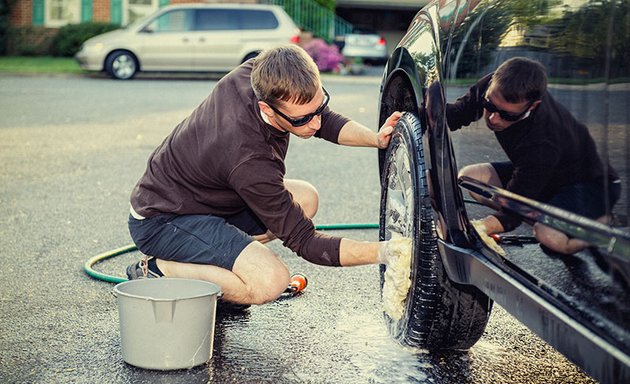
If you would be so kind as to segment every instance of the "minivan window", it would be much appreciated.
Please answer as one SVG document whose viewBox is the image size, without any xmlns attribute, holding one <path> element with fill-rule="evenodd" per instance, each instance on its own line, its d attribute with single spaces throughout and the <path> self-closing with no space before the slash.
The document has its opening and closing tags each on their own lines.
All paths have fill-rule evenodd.
<svg viewBox="0 0 630 384">
<path fill-rule="evenodd" d="M 248 10 L 241 13 L 241 29 L 274 29 L 278 27 L 278 21 L 273 13 L 269 11 L 252 10 Z"/>
<path fill-rule="evenodd" d="M 154 32 L 179 32 L 191 30 L 192 12 L 189 10 L 172 10 L 174 11 L 167 12 L 159 16 L 144 28 L 145 31 Z"/>
<path fill-rule="evenodd" d="M 205 31 L 212 30 L 232 30 L 239 29 L 238 11 L 226 9 L 205 9 L 205 10 L 196 10 L 196 17 L 195 30 Z"/>
<path fill-rule="evenodd" d="M 214 30 L 229 30 L 252 29 L 274 29 L 278 27 L 278 22 L 275 16 L 272 12 L 259 10 L 214 9 L 196 10 L 195 23 L 195 30 L 203 31 Z"/>
</svg>

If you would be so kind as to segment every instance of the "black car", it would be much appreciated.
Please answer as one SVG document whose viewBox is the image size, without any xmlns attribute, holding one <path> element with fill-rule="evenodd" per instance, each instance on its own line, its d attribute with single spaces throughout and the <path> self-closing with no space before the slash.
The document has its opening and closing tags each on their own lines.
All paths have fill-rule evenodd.
<svg viewBox="0 0 630 384">
<path fill-rule="evenodd" d="M 392 336 L 402 343 L 431 350 L 467 350 L 483 335 L 494 302 L 501 306 L 596 380 L 609 383 L 630 383 L 630 233 L 628 229 L 630 181 L 630 10 L 629 1 L 594 1 L 457 0 L 430 2 L 416 14 L 407 32 L 388 60 L 381 85 L 380 124 L 394 111 L 405 112 L 395 129 L 389 149 L 380 152 L 381 192 L 380 240 L 404 235 L 413 239 L 410 287 L 403 302 L 402 317 L 385 316 Z M 511 57 L 526 57 L 544 64 L 549 81 L 548 92 L 588 129 L 596 144 L 601 161 L 617 170 L 622 186 L 621 198 L 612 208 L 612 218 L 605 224 L 470 178 L 458 178 L 459 169 L 468 164 L 506 160 L 503 150 L 482 119 L 451 133 L 447 119 L 447 105 L 466 93 L 473 84 Z M 495 211 L 469 198 L 469 191 L 492 200 L 505 212 L 519 217 L 524 223 L 514 231 L 495 238 L 499 247 L 484 241 L 471 222 Z M 531 226 L 540 222 L 573 238 L 585 240 L 590 246 L 574 255 L 561 256 L 545 250 L 532 234 Z M 386 270 L 381 267 L 382 282 Z"/>
</svg>

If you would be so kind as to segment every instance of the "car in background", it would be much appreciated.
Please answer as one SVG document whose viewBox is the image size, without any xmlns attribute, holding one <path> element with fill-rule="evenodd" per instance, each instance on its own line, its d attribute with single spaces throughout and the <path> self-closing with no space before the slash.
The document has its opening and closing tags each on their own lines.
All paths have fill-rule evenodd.
<svg viewBox="0 0 630 384">
<path fill-rule="evenodd" d="M 432 351 L 467 350 L 482 337 L 495 302 L 592 377 L 602 383 L 630 383 L 630 232 L 628 225 L 630 214 L 630 115 L 627 110 L 630 103 L 630 3 L 564 0 L 536 2 L 517 0 L 431 0 L 417 14 L 387 62 L 381 84 L 379 126 L 395 111 L 404 112 L 393 131 L 388 149 L 379 151 L 381 182 L 380 240 L 409 236 L 413 241 L 408 288 L 394 292 L 402 297 L 396 310 L 384 315 L 390 334 L 400 343 Z M 458 178 L 458 171 L 465 165 L 505 160 L 505 154 L 482 119 L 452 133 L 446 121 L 446 105 L 468 92 L 469 87 L 510 58 L 518 56 L 534 59 L 546 66 L 550 94 L 588 128 L 604 164 L 608 163 L 619 173 L 623 195 L 613 208 L 604 196 L 602 204 L 610 209 L 614 219 L 605 224 L 470 178 Z M 473 226 L 472 220 L 494 213 L 494 209 L 465 198 L 470 191 L 491 200 L 503 211 L 519 216 L 524 222 L 518 229 L 493 240 Z M 553 254 L 541 246 L 532 235 L 532 224 L 541 223 L 587 243 L 591 246 L 572 255 Z M 387 266 L 381 266 L 381 282 L 386 281 Z"/>
<path fill-rule="evenodd" d="M 75 58 L 83 69 L 94 71 L 104 71 L 115 79 L 132 79 L 139 71 L 216 72 L 227 72 L 266 49 L 299 41 L 299 30 L 291 18 L 281 7 L 273 5 L 243 4 L 181 4 L 163 7 L 155 13 L 124 28 L 93 37 L 85 41 Z"/>
<path fill-rule="evenodd" d="M 355 27 L 352 32 L 344 36 L 342 45 L 341 54 L 345 57 L 347 62 L 351 62 L 356 59 L 362 60 L 363 63 L 376 65 L 385 63 L 389 57 L 387 47 L 386 39 L 373 29 L 365 27 Z"/>
</svg>

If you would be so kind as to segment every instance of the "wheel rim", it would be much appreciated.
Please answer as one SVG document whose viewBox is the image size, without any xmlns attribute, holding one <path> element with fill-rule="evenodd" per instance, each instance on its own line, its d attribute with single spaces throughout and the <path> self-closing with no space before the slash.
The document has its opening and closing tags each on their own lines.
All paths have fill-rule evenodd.
<svg viewBox="0 0 630 384">
<path fill-rule="evenodd" d="M 392 149 L 394 152 L 388 165 L 387 189 L 387 193 L 385 201 L 385 207 L 384 238 L 388 240 L 395 237 L 408 237 L 413 239 L 413 223 L 415 202 L 414 193 L 414 184 L 412 170 L 411 157 L 409 151 L 409 147 L 405 141 L 404 135 L 397 135 L 395 145 Z M 396 338 L 402 333 L 406 326 L 407 319 L 404 313 L 408 304 L 409 298 L 409 291 L 404 292 L 405 298 L 400 305 L 402 305 L 403 315 L 401 319 L 397 320 L 388 316 L 389 320 L 388 325 L 391 334 Z M 411 259 L 411 272 L 413 275 L 413 256 Z M 390 298 L 384 297 L 384 301 Z"/>
<path fill-rule="evenodd" d="M 390 162 L 389 167 L 389 175 L 387 188 L 386 211 L 386 239 L 390 239 L 397 235 L 407 237 L 412 237 L 413 233 L 412 223 L 414 202 L 413 189 L 413 184 L 409 159 L 409 154 L 406 146 L 401 143 L 395 150 L 394 161 Z"/>
<path fill-rule="evenodd" d="M 113 72 L 116 77 L 123 79 L 129 78 L 134 74 L 136 69 L 135 60 L 128 55 L 121 55 L 116 57 L 112 64 Z"/>
</svg>

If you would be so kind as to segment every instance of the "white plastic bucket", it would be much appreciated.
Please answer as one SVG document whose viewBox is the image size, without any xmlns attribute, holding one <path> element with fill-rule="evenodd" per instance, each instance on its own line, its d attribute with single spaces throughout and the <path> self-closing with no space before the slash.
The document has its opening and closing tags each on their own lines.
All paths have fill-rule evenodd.
<svg viewBox="0 0 630 384">
<path fill-rule="evenodd" d="M 190 368 L 207 362 L 212 356 L 216 310 L 216 303 L 220 290 L 218 285 L 208 282 L 196 280 L 167 278 L 126 281 L 115 286 L 113 292 L 117 298 L 119 311 L 121 341 L 123 360 L 129 364 L 146 369 L 166 370 Z"/>
</svg>

